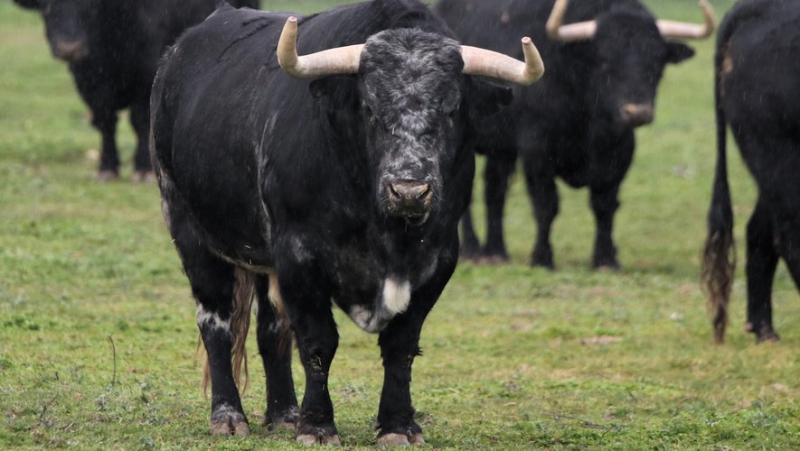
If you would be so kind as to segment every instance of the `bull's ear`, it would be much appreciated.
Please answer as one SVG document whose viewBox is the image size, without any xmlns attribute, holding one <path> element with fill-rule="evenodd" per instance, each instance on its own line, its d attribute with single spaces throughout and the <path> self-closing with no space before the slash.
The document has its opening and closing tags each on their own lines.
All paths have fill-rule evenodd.
<svg viewBox="0 0 800 451">
<path fill-rule="evenodd" d="M 309 85 L 309 89 L 313 98 L 317 100 L 328 99 L 339 106 L 343 106 L 342 104 L 350 102 L 352 98 L 354 83 L 351 82 L 351 78 L 347 76 L 333 76 L 312 81 Z"/>
<path fill-rule="evenodd" d="M 16 4 L 23 8 L 30 9 L 38 10 L 42 8 L 42 0 L 13 0 Z"/>
<path fill-rule="evenodd" d="M 678 64 L 693 57 L 695 52 L 692 48 L 684 44 L 680 43 L 668 43 L 668 50 L 667 63 Z"/>
<path fill-rule="evenodd" d="M 489 116 L 497 113 L 506 106 L 510 105 L 513 100 L 513 93 L 511 88 L 499 85 L 489 82 L 476 80 L 474 83 L 474 89 L 471 98 L 476 113 L 480 116 Z"/>
</svg>

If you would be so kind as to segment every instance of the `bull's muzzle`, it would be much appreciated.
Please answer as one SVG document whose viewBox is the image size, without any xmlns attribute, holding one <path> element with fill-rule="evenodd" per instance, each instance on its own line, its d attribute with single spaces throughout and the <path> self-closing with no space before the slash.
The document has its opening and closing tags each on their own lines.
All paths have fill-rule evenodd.
<svg viewBox="0 0 800 451">
<path fill-rule="evenodd" d="M 433 186 L 427 183 L 410 180 L 397 180 L 386 183 L 386 197 L 388 201 L 388 211 L 391 216 L 402 217 L 413 222 L 423 222 L 430 211 L 434 192 Z"/>
<path fill-rule="evenodd" d="M 620 117 L 623 125 L 629 127 L 638 127 L 652 123 L 654 117 L 653 106 L 650 104 L 634 104 L 632 103 L 623 105 L 620 110 Z"/>
<path fill-rule="evenodd" d="M 76 62 L 85 56 L 86 52 L 86 46 L 83 41 L 58 41 L 53 49 L 53 56 L 66 62 Z"/>
</svg>

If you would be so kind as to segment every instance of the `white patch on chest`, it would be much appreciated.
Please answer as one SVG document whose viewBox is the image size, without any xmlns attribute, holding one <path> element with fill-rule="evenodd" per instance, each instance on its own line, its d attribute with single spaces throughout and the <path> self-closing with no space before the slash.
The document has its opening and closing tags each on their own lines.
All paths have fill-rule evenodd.
<svg viewBox="0 0 800 451">
<path fill-rule="evenodd" d="M 370 333 L 380 333 L 392 319 L 397 315 L 406 311 L 410 303 L 411 295 L 411 285 L 409 281 L 405 280 L 401 281 L 393 278 L 387 278 L 384 282 L 383 286 L 382 297 L 375 299 L 375 304 L 371 306 L 363 305 L 353 305 L 348 308 L 348 316 L 363 330 Z"/>
<path fill-rule="evenodd" d="M 410 302 L 411 294 L 411 286 L 409 280 L 401 281 L 391 278 L 387 278 L 384 283 L 383 294 L 383 303 L 385 310 L 393 315 L 403 313 L 407 309 Z"/>
</svg>

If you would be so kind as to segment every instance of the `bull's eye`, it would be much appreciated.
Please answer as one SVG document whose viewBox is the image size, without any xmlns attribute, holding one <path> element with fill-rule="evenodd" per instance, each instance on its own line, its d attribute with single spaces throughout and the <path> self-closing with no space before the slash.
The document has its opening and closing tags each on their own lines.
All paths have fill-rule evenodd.
<svg viewBox="0 0 800 451">
<path fill-rule="evenodd" d="M 460 110 L 461 109 L 457 107 L 447 112 L 448 118 L 453 119 L 455 119 Z"/>
</svg>

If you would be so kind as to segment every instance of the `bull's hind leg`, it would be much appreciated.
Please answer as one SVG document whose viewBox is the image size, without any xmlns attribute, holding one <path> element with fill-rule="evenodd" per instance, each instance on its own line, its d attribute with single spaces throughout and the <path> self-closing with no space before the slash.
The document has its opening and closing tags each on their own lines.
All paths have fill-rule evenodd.
<svg viewBox="0 0 800 451">
<path fill-rule="evenodd" d="M 525 167 L 526 182 L 533 206 L 534 214 L 537 224 L 537 233 L 536 240 L 530 263 L 533 267 L 540 266 L 550 269 L 555 269 L 552 247 L 550 240 L 552 224 L 559 211 L 559 198 L 556 184 L 553 176 L 535 174 L 533 169 L 526 162 Z"/>
<path fill-rule="evenodd" d="M 234 309 L 235 269 L 233 265 L 223 261 L 208 251 L 203 245 L 191 222 L 176 208 L 171 208 L 168 215 L 170 228 L 197 303 L 197 322 L 207 354 L 212 393 L 210 429 L 213 434 L 243 435 L 249 434 L 249 425 L 243 411 L 238 390 L 233 376 L 232 353 L 237 328 L 232 325 Z"/>
<path fill-rule="evenodd" d="M 323 247 L 312 237 L 289 236 L 275 239 L 276 272 L 280 285 L 280 292 L 289 315 L 297 343 L 300 359 L 305 371 L 305 392 L 301 406 L 298 427 L 297 441 L 304 444 L 339 444 L 338 432 L 335 425 L 333 405 L 330 397 L 328 380 L 330 367 L 338 345 L 339 338 L 331 307 L 331 288 L 322 265 L 323 260 L 316 255 Z M 287 226 L 288 231 L 296 228 Z"/>
<path fill-rule="evenodd" d="M 779 339 L 773 328 L 772 312 L 772 289 L 774 277 L 778 261 L 778 255 L 775 246 L 775 236 L 771 216 L 763 200 L 759 199 L 754 212 L 747 226 L 747 257 L 746 268 L 748 297 L 747 316 L 747 329 L 756 335 L 757 342 L 770 341 L 775 341 Z"/>
<path fill-rule="evenodd" d="M 137 182 L 145 182 L 153 180 L 153 176 L 151 162 L 148 147 L 150 129 L 149 106 L 149 96 L 132 104 L 130 108 L 130 121 L 137 135 L 137 142 L 134 157 L 134 171 L 133 180 Z"/>
<path fill-rule="evenodd" d="M 299 418 L 299 414 L 291 370 L 291 355 L 292 339 L 289 320 L 282 312 L 282 304 L 278 290 L 276 277 L 272 276 L 259 276 L 257 287 L 259 305 L 257 316 L 258 325 L 257 334 L 258 346 L 263 361 L 267 382 L 267 405 L 264 424 L 272 428 L 284 427 L 294 429 Z"/>
<path fill-rule="evenodd" d="M 489 264 L 500 263 L 505 263 L 509 261 L 503 234 L 503 216 L 510 179 L 516 164 L 516 152 L 507 151 L 499 153 L 507 154 L 511 157 L 502 157 L 492 156 L 487 159 L 486 168 L 484 172 L 485 188 L 485 198 L 487 225 L 487 234 L 486 243 L 483 251 L 484 261 Z"/>
</svg>

